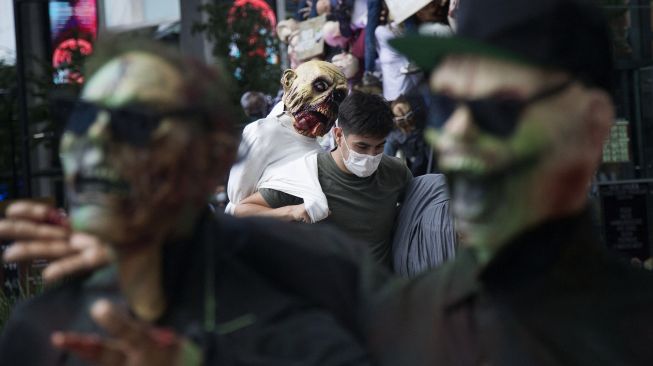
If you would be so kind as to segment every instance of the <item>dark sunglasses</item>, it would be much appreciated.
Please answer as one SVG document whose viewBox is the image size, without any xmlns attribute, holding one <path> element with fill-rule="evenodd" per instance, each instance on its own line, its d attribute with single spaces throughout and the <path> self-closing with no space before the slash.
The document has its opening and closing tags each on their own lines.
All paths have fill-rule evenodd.
<svg viewBox="0 0 653 366">
<path fill-rule="evenodd" d="M 450 118 L 460 105 L 464 105 L 470 110 L 474 124 L 487 133 L 500 137 L 509 137 L 516 129 L 522 113 L 529 105 L 553 96 L 567 89 L 575 81 L 571 79 L 564 82 L 542 90 L 526 99 L 504 98 L 494 96 L 470 100 L 452 97 L 444 94 L 430 94 L 429 98 L 429 119 L 428 123 L 430 127 L 441 128 Z"/>
<path fill-rule="evenodd" d="M 161 112 L 153 110 L 150 106 L 134 104 L 119 108 L 107 107 L 92 102 L 81 100 L 77 100 L 68 118 L 65 130 L 77 135 L 85 134 L 93 123 L 97 120 L 98 114 L 102 111 L 107 112 L 110 117 L 109 124 L 112 137 L 117 141 L 140 147 L 147 145 L 150 141 L 153 133 L 159 126 L 164 119 L 173 117 L 201 119 L 205 123 L 206 119 L 202 113 L 196 109 L 179 109 Z"/>
<path fill-rule="evenodd" d="M 396 117 L 394 117 L 394 122 L 397 124 L 404 124 L 411 120 L 415 113 L 415 112 L 416 111 L 412 110 L 402 116 Z"/>
</svg>

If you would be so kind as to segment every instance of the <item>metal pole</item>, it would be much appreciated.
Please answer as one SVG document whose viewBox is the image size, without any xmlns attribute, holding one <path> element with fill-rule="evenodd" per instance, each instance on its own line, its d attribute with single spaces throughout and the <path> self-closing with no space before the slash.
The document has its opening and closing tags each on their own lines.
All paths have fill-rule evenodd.
<svg viewBox="0 0 653 366">
<path fill-rule="evenodd" d="M 14 19 L 15 27 L 16 49 L 17 92 L 20 129 L 21 165 L 22 187 L 20 196 L 24 198 L 28 198 L 32 196 L 31 177 L 31 159 L 30 150 L 29 117 L 27 97 L 25 67 L 25 54 L 23 36 L 22 1 L 18 0 L 14 0 Z"/>
<path fill-rule="evenodd" d="M 288 57 L 287 46 L 280 42 L 279 45 L 279 53 L 280 63 L 283 70 L 289 68 L 289 62 Z M 277 16 L 277 23 L 282 21 L 286 19 L 287 14 L 286 13 L 286 0 L 276 0 Z"/>
</svg>

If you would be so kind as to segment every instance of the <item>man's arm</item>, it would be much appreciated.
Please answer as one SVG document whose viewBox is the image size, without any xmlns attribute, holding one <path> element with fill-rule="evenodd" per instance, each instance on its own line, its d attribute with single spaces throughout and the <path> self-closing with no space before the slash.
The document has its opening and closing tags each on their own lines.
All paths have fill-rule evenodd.
<svg viewBox="0 0 653 366">
<path fill-rule="evenodd" d="M 303 203 L 297 203 L 303 201 L 295 196 L 288 195 L 282 192 L 271 190 L 267 190 L 272 192 L 265 193 L 271 202 L 269 203 L 260 191 L 244 199 L 235 206 L 234 215 L 238 217 L 259 216 L 271 217 L 285 221 L 310 222 L 310 218 Z M 276 196 L 276 200 L 271 198 Z"/>
</svg>

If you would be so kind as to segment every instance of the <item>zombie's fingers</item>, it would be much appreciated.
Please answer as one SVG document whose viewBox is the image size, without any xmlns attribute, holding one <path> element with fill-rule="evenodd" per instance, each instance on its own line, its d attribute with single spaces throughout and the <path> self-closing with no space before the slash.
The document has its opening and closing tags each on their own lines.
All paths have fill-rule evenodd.
<svg viewBox="0 0 653 366">
<path fill-rule="evenodd" d="M 12 204 L 8 207 L 6 211 L 6 215 L 8 218 L 19 219 L 26 219 L 38 221 L 45 221 L 49 212 L 53 207 L 44 204 L 27 201 L 19 201 Z"/>
<path fill-rule="evenodd" d="M 76 250 L 70 246 L 69 242 L 61 240 L 41 241 L 20 241 L 13 243 L 10 247 L 6 249 L 3 255 L 4 262 L 15 262 L 30 261 L 36 259 L 57 259 L 74 254 Z"/>
<path fill-rule="evenodd" d="M 46 223 L 62 226 L 68 226 L 68 219 L 64 211 L 45 204 L 28 201 L 19 201 L 9 206 L 6 211 L 6 218 L 14 220 L 23 220 Z"/>
<path fill-rule="evenodd" d="M 69 232 L 67 228 L 60 226 L 35 222 L 26 220 L 20 220 L 6 219 L 4 220 L 0 220 L 0 238 L 8 240 L 41 240 L 64 239 L 66 238 Z"/>
<path fill-rule="evenodd" d="M 98 300 L 92 306 L 91 311 L 91 315 L 95 322 L 108 332 L 111 336 L 130 345 L 130 347 L 138 348 L 148 340 L 149 336 L 148 332 L 149 326 L 132 318 L 125 312 L 120 310 L 117 306 L 106 300 Z"/>
<path fill-rule="evenodd" d="M 71 352 L 83 360 L 93 365 L 111 366 L 126 365 L 126 354 L 118 342 L 102 339 L 95 335 L 82 334 L 71 332 L 56 332 L 51 337 L 51 342 L 56 347 Z"/>
<path fill-rule="evenodd" d="M 77 252 L 76 250 L 76 254 L 64 257 L 49 264 L 43 271 L 42 275 L 46 283 L 50 283 L 69 275 L 87 271 L 91 271 L 96 269 L 105 265 L 110 261 L 110 257 L 106 249 L 100 248 Z"/>
<path fill-rule="evenodd" d="M 85 335 L 73 333 L 55 333 L 52 337 L 52 343 L 57 347 L 70 351 L 92 364 L 107 366 L 119 365 L 126 366 L 142 366 L 187 365 L 190 359 L 190 365 L 200 365 L 202 356 L 197 354 L 198 348 L 185 339 L 179 337 L 172 331 L 153 327 L 146 323 L 131 317 L 118 306 L 106 300 L 98 300 L 91 306 L 91 316 L 96 323 L 108 332 L 110 338 L 102 339 L 94 335 Z M 190 358 L 186 356 L 194 356 Z"/>
</svg>

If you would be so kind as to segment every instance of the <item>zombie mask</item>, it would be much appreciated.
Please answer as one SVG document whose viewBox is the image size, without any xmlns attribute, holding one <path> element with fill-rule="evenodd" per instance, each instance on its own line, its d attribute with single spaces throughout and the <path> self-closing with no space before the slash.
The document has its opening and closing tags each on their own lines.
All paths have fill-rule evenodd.
<svg viewBox="0 0 653 366">
<path fill-rule="evenodd" d="M 176 228 L 181 227 L 192 210 L 199 210 L 215 183 L 207 173 L 213 169 L 209 142 L 213 137 L 214 127 L 209 125 L 209 115 L 187 105 L 190 81 L 185 81 L 179 69 L 154 54 L 142 52 L 128 52 L 108 62 L 89 79 L 82 93 L 81 99 L 71 116 L 62 140 L 60 150 L 69 202 L 72 225 L 75 230 L 91 233 L 116 246 L 144 245 L 172 235 Z"/>
<path fill-rule="evenodd" d="M 331 128 L 337 117 L 338 107 L 348 93 L 347 81 L 343 73 L 333 64 L 322 61 L 310 61 L 301 65 L 294 70 L 286 70 L 282 78 L 282 85 L 284 90 L 283 101 L 286 110 L 294 119 L 293 125 L 296 131 L 303 135 L 311 137 L 322 136 Z"/>
<path fill-rule="evenodd" d="M 437 116 L 442 122 L 430 121 L 427 136 L 438 152 L 439 166 L 449 178 L 456 228 L 465 244 L 476 247 L 489 258 L 496 249 L 526 229 L 545 220 L 566 214 L 581 207 L 585 200 L 585 192 L 600 152 L 600 142 L 592 141 L 592 133 L 582 114 L 585 99 L 578 84 L 562 73 L 546 72 L 536 68 L 489 59 L 469 57 L 453 57 L 446 60 L 433 74 L 431 80 L 431 116 Z"/>
</svg>

